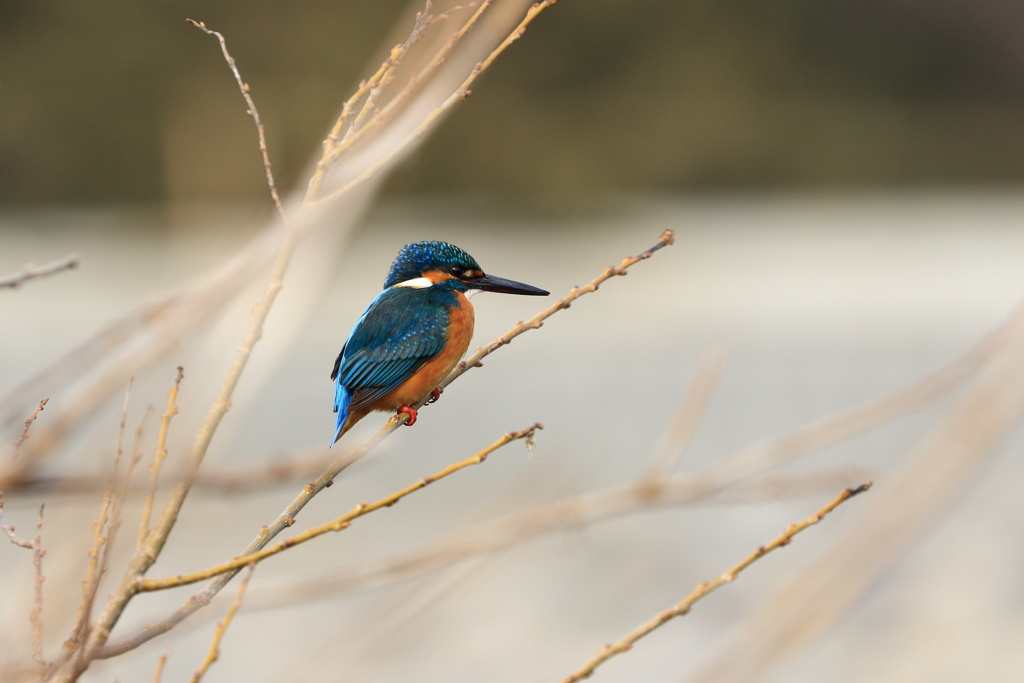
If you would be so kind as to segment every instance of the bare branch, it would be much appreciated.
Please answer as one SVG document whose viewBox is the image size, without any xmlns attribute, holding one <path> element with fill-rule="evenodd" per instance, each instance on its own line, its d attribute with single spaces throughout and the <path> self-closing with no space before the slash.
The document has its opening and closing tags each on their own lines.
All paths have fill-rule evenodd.
<svg viewBox="0 0 1024 683">
<path fill-rule="evenodd" d="M 108 522 L 113 516 L 111 512 L 119 488 L 118 481 L 120 459 L 123 452 L 123 440 L 126 423 L 132 380 L 129 380 L 125 394 L 111 477 L 102 495 L 101 511 L 97 520 L 93 525 L 93 544 L 88 553 L 88 569 L 86 578 L 82 583 L 83 595 L 71 633 L 62 648 L 62 652 L 69 654 L 81 652 L 79 648 L 86 638 L 95 598 L 101 579 L 107 568 L 107 559 L 109 555 L 109 544 L 112 527 L 108 527 Z"/>
<path fill-rule="evenodd" d="M 166 442 L 171 421 L 178 412 L 176 401 L 177 396 L 183 376 L 183 368 L 179 365 L 174 385 L 168 393 L 168 401 L 166 410 L 161 419 L 161 429 L 158 436 L 157 447 L 153 463 L 149 467 L 150 480 L 141 516 L 137 547 L 141 547 L 145 542 L 149 534 L 149 523 L 157 489 L 160 470 L 167 455 Z"/>
<path fill-rule="evenodd" d="M 207 653 L 200 667 L 190 679 L 190 683 L 198 683 L 208 670 L 211 665 L 218 659 L 220 644 L 227 630 L 240 607 L 246 590 L 255 568 L 252 564 L 246 575 L 240 583 L 234 600 L 223 620 L 216 627 L 213 638 Z"/>
<path fill-rule="evenodd" d="M 154 674 L 153 683 L 161 683 L 164 668 L 170 653 L 170 649 L 168 652 L 163 655 L 159 658 L 157 662 L 157 666 Z"/>
<path fill-rule="evenodd" d="M 613 657 L 631 649 L 636 642 L 674 618 L 688 614 L 693 605 L 717 589 L 735 580 L 742 571 L 758 560 L 774 550 L 789 544 L 794 537 L 805 529 L 818 523 L 829 513 L 848 499 L 870 489 L 872 481 L 853 488 L 848 488 L 822 509 L 802 522 L 790 525 L 781 535 L 767 545 L 760 547 L 743 560 L 711 582 L 702 582 L 685 598 L 673 607 L 662 612 L 652 619 L 632 631 L 615 644 L 602 647 L 598 655 L 574 673 L 564 679 L 563 683 L 573 683 L 589 677 L 595 669 Z"/>
<path fill-rule="evenodd" d="M 14 526 L 6 523 L 3 510 L 3 494 L 0 490 L 0 528 L 15 545 L 33 551 L 33 565 L 35 577 L 33 595 L 33 603 L 30 613 L 30 622 L 32 630 L 32 648 L 33 664 L 40 680 L 45 672 L 45 663 L 42 652 L 42 623 L 41 619 L 42 605 L 42 586 L 45 578 L 42 573 L 42 560 L 45 555 L 41 542 L 41 529 L 43 521 L 44 506 L 40 506 L 37 518 L 35 539 L 29 541 L 16 535 Z"/>
<path fill-rule="evenodd" d="M 21 448 L 24 443 L 29 437 L 29 432 L 30 428 L 48 402 L 50 398 L 43 398 L 36 409 L 25 421 L 23 431 L 19 439 L 15 442 L 12 457 L 16 458 L 19 456 Z"/>
<path fill-rule="evenodd" d="M 42 548 L 41 537 L 41 531 L 43 520 L 44 505 L 40 505 L 36 526 L 36 533 L 33 543 L 33 567 L 35 576 L 33 598 L 33 605 L 30 612 L 30 620 L 32 632 L 33 663 L 37 670 L 38 677 L 41 681 L 45 675 L 46 663 L 43 655 L 42 636 L 42 621 L 43 583 L 45 578 L 42 572 L 42 561 L 46 553 Z"/>
<path fill-rule="evenodd" d="M 0 529 L 8 536 L 12 543 L 20 547 L 27 549 L 34 549 L 33 543 L 16 535 L 14 525 L 8 525 L 4 516 L 3 507 L 3 492 L 0 490 Z"/>
<path fill-rule="evenodd" d="M 241 556 L 222 564 L 198 572 L 161 579 L 144 579 L 139 581 L 139 590 L 143 592 L 161 590 L 206 580 L 259 562 L 269 557 L 329 532 L 337 532 L 348 528 L 352 521 L 382 508 L 390 507 L 412 493 L 467 467 L 484 462 L 491 453 L 516 440 L 525 439 L 529 442 L 536 430 L 543 429 L 543 425 L 536 423 L 530 427 L 519 431 L 506 433 L 495 442 L 472 456 L 445 468 L 373 503 L 361 503 L 352 510 L 330 522 L 316 527 L 258 552 Z"/>
<path fill-rule="evenodd" d="M 0 278 L 0 289 L 7 288 L 15 288 L 30 280 L 59 273 L 66 270 L 74 269 L 79 263 L 79 258 L 77 254 L 70 254 L 63 258 L 41 266 L 35 266 L 28 263 L 20 272 Z"/>
<path fill-rule="evenodd" d="M 247 112 L 253 119 L 258 132 L 259 147 L 268 187 L 277 212 L 282 221 L 287 223 L 287 217 L 285 213 L 276 187 L 269 158 L 263 125 L 251 95 L 249 85 L 243 81 L 234 59 L 227 50 L 225 38 L 221 33 L 208 29 L 203 22 L 197 22 L 191 19 L 185 20 L 209 35 L 215 36 L 219 41 L 223 55 L 234 76 L 243 97 L 248 107 Z"/>
</svg>

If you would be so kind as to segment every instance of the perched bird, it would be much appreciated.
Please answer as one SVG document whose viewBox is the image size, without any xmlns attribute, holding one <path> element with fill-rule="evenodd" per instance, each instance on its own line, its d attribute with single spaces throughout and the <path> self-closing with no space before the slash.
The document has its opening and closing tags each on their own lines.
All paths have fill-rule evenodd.
<svg viewBox="0 0 1024 683">
<path fill-rule="evenodd" d="M 474 310 L 465 293 L 471 290 L 538 296 L 547 296 L 549 292 L 524 284 L 485 274 L 475 259 L 463 250 L 446 242 L 426 241 L 403 246 L 391 268 L 381 292 L 357 321 L 335 363 L 331 376 L 335 383 L 336 430 L 331 445 L 371 411 L 395 411 L 409 414 L 408 426 L 416 421 L 417 411 L 410 407 L 433 390 L 433 401 L 442 393 L 439 384 L 454 368 L 468 349 L 474 326 Z"/>
</svg>

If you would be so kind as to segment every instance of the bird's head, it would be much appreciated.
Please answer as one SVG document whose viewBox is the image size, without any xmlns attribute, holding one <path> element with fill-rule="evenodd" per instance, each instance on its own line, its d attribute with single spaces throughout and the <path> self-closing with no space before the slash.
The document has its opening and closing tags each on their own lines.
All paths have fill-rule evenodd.
<svg viewBox="0 0 1024 683">
<path fill-rule="evenodd" d="M 425 241 L 407 245 L 402 248 L 394 262 L 384 284 L 384 288 L 397 287 L 425 288 L 436 286 L 448 287 L 460 291 L 477 290 L 526 295 L 547 296 L 549 292 L 524 284 L 485 274 L 475 259 L 462 249 L 446 242 L 434 241 Z"/>
</svg>

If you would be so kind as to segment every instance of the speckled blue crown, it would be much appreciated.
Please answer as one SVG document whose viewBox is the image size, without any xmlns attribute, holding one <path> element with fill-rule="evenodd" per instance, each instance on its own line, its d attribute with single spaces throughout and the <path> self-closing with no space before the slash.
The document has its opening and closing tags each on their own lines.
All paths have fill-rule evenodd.
<svg viewBox="0 0 1024 683">
<path fill-rule="evenodd" d="M 391 268 L 384 285 L 387 288 L 399 283 L 422 277 L 424 272 L 432 270 L 446 271 L 455 265 L 467 270 L 482 270 L 476 260 L 462 249 L 446 242 L 434 241 L 425 241 L 406 245 L 400 251 Z"/>
</svg>

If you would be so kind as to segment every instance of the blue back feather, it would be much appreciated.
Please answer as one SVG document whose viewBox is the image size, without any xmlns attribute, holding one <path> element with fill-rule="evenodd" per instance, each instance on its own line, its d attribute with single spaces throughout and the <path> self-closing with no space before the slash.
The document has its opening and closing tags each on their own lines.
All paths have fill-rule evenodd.
<svg viewBox="0 0 1024 683">
<path fill-rule="evenodd" d="M 444 283 L 427 288 L 394 287 L 383 291 L 371 304 L 356 324 L 338 358 L 331 376 L 335 381 L 335 410 L 338 414 L 334 441 L 338 439 L 350 413 L 371 404 L 384 396 L 408 379 L 424 364 L 443 350 L 446 340 L 450 308 L 458 305 L 456 291 Z"/>
</svg>

